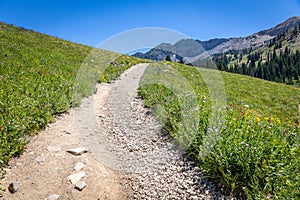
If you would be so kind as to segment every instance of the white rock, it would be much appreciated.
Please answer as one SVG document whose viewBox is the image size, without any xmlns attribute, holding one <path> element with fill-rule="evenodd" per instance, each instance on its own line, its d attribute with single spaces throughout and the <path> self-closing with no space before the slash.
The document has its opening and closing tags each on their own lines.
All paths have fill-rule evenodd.
<svg viewBox="0 0 300 200">
<path fill-rule="evenodd" d="M 58 200 L 60 196 L 61 195 L 53 194 L 49 196 L 44 200 Z"/>
<path fill-rule="evenodd" d="M 86 183 L 84 182 L 78 182 L 77 184 L 76 182 L 75 189 L 76 189 L 80 191 L 81 191 L 86 187 Z"/>
<path fill-rule="evenodd" d="M 47 147 L 47 150 L 50 152 L 56 152 L 61 151 L 61 148 L 57 146 L 51 146 Z"/>
<path fill-rule="evenodd" d="M 84 177 L 86 174 L 85 172 L 78 172 L 80 173 L 73 174 L 67 177 L 68 180 L 73 184 L 75 184 L 80 181 L 80 179 Z"/>
<path fill-rule="evenodd" d="M 195 195 L 196 196 L 191 196 L 191 199 L 194 200 L 198 200 L 199 198 L 199 197 Z"/>
<path fill-rule="evenodd" d="M 45 160 L 44 154 L 42 154 L 36 158 L 36 161 L 40 164 L 46 161 Z"/>
<path fill-rule="evenodd" d="M 89 162 L 89 159 L 87 158 L 85 158 L 83 162 L 86 164 L 90 163 Z"/>
<path fill-rule="evenodd" d="M 16 191 L 19 189 L 20 185 L 19 181 L 15 181 L 15 182 L 9 184 L 8 190 L 12 193 L 18 192 Z"/>
<path fill-rule="evenodd" d="M 77 162 L 73 169 L 76 171 L 79 171 L 85 167 L 85 166 L 82 162 L 78 162 L 78 164 Z"/>
<path fill-rule="evenodd" d="M 77 147 L 79 148 L 75 148 L 69 149 L 66 151 L 74 155 L 81 155 L 87 152 L 88 152 L 86 148 L 82 147 Z"/>
</svg>

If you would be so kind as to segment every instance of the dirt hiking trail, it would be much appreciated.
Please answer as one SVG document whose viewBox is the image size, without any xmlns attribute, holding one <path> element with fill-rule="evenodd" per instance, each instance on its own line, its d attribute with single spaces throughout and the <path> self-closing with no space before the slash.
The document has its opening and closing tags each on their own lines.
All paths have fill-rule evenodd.
<svg viewBox="0 0 300 200">
<path fill-rule="evenodd" d="M 138 97 L 137 92 L 141 78 L 149 64 L 137 64 L 124 72 L 119 79 L 111 84 L 103 83 L 97 85 L 97 92 L 89 97 L 83 99 L 81 105 L 62 115 L 56 116 L 55 122 L 51 123 L 42 131 L 32 139 L 21 156 L 11 159 L 8 166 L 4 169 L 6 174 L 0 186 L 5 189 L 0 200 L 21 200 L 25 199 L 36 200 L 90 200 L 115 199 L 119 200 L 130 199 L 234 199 L 222 189 L 219 183 L 213 182 L 203 175 L 197 163 L 187 159 L 175 144 L 157 120 L 152 110 L 146 109 L 143 104 L 143 100 Z M 16 183 L 18 190 L 14 193 L 9 192 L 7 188 L 12 183 Z M 82 150 L 80 153 L 75 150 Z"/>
</svg>

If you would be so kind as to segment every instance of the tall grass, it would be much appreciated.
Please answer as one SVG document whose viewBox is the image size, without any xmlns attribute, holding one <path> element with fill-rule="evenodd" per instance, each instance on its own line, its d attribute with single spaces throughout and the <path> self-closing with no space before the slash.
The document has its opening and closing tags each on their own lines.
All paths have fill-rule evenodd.
<svg viewBox="0 0 300 200">
<path fill-rule="evenodd" d="M 172 136 L 182 144 L 181 135 L 189 135 L 191 130 L 179 131 L 182 126 L 184 115 L 182 115 L 182 97 L 185 93 L 179 93 L 167 84 L 150 80 L 168 80 L 168 76 L 173 76 L 172 71 L 179 73 L 188 85 L 192 88 L 198 104 L 197 109 L 193 103 L 190 109 L 191 114 L 196 109 L 198 114 L 197 120 L 197 130 L 193 132 L 193 136 L 189 136 L 189 146 L 185 148 L 188 155 L 199 160 L 200 166 L 206 175 L 218 179 L 229 189 L 233 191 L 240 190 L 250 199 L 300 199 L 300 186 L 299 182 L 300 168 L 299 158 L 300 152 L 298 117 L 297 103 L 300 97 L 299 89 L 282 84 L 273 83 L 249 77 L 221 72 L 227 97 L 228 104 L 226 109 L 226 113 L 221 116 L 225 118 L 221 127 L 217 129 L 210 125 L 212 111 L 217 104 L 211 100 L 210 94 L 203 77 L 211 77 L 217 71 L 205 69 L 198 69 L 188 66 L 171 63 L 162 63 L 158 65 L 150 65 L 145 73 L 138 92 L 145 99 L 145 105 L 151 108 L 159 107 L 163 116 L 161 121 Z M 165 78 L 157 78 L 157 74 L 163 72 Z M 174 81 L 171 85 L 177 85 Z M 168 65 L 169 71 L 165 70 Z"/>
<path fill-rule="evenodd" d="M 102 81 L 111 81 L 132 65 L 142 61 L 137 59 L 126 56 L 121 56 L 118 54 L 88 47 L 38 33 L 2 23 L 0 23 L 0 135 L 0 167 L 7 163 L 11 156 L 20 154 L 23 150 L 29 136 L 36 133 L 52 120 L 55 114 L 66 112 L 70 107 L 78 105 L 83 97 L 95 92 L 95 83 Z"/>
</svg>

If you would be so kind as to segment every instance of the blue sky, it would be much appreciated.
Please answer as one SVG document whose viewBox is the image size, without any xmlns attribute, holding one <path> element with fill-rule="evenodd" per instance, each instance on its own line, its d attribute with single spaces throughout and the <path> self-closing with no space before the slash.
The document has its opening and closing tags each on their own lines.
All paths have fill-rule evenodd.
<svg viewBox="0 0 300 200">
<path fill-rule="evenodd" d="M 121 32 L 136 28 L 151 27 L 158 27 L 176 30 L 193 38 L 203 40 L 214 38 L 229 37 L 246 36 L 261 30 L 269 28 L 285 20 L 290 17 L 300 15 L 300 0 L 182 0 L 184 1 L 175 0 L 171 1 L 167 0 L 122 0 L 124 1 L 83 0 L 0 0 L 0 21 L 34 30 L 40 32 L 48 34 L 79 43 L 95 46 L 110 37 Z"/>
</svg>

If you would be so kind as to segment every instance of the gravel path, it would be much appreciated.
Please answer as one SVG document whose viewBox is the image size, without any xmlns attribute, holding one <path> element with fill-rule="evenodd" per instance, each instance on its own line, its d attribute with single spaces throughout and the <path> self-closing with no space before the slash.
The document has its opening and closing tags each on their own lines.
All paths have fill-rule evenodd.
<svg viewBox="0 0 300 200">
<path fill-rule="evenodd" d="M 101 140 L 105 142 L 105 150 L 111 153 L 107 154 L 111 159 L 104 158 L 99 154 L 94 154 L 101 162 L 116 170 L 120 170 L 126 173 L 123 179 L 122 184 L 126 189 L 131 191 L 128 195 L 128 199 L 231 199 L 225 195 L 218 183 L 214 183 L 203 177 L 201 171 L 195 162 L 186 159 L 160 125 L 150 110 L 143 107 L 143 102 L 137 95 L 137 89 L 139 85 L 139 81 L 148 64 L 138 64 L 128 70 L 116 81 L 112 85 L 106 102 L 100 110 L 98 114 L 101 133 Z"/>
<path fill-rule="evenodd" d="M 57 116 L 56 122 L 48 125 L 46 129 L 40 132 L 26 147 L 24 154 L 11 160 L 6 170 L 6 177 L 0 181 L 0 186 L 7 188 L 11 182 L 19 181 L 20 187 L 16 193 L 11 193 L 7 191 L 0 193 L 0 199 L 46 199 L 52 195 L 59 195 L 59 199 L 89 200 L 94 199 L 231 199 L 218 184 L 212 182 L 205 178 L 196 163 L 185 158 L 182 152 L 178 149 L 173 141 L 163 129 L 156 119 L 151 110 L 144 108 L 142 99 L 137 96 L 137 89 L 139 85 L 139 81 L 148 64 L 138 64 L 129 69 L 117 80 L 111 84 L 102 83 L 97 85 L 98 90 L 94 95 L 83 99 L 82 104 L 78 107 L 70 110 L 70 114 L 66 113 L 61 116 Z M 86 188 L 81 191 L 74 188 L 74 184 L 69 181 L 68 177 L 78 172 L 75 168 L 79 162 L 85 167 L 78 170 L 86 175 L 82 179 L 86 184 Z M 66 152 L 71 148 L 84 147 L 89 151 L 85 154 L 76 156 Z"/>
</svg>

